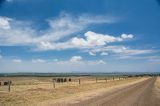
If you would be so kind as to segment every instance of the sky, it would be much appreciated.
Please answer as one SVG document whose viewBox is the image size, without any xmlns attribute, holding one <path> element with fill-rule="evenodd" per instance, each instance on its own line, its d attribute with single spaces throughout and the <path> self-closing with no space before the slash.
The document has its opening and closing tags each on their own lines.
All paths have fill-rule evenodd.
<svg viewBox="0 0 160 106">
<path fill-rule="evenodd" d="M 95 0 L 0 0 L 0 73 L 29 72 L 80 72 L 160 72 L 160 0 Z"/>
</svg>

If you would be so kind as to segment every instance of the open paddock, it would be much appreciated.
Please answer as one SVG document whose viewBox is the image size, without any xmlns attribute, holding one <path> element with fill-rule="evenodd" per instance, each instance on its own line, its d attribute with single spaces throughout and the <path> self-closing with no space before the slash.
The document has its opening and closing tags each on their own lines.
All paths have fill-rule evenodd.
<svg viewBox="0 0 160 106">
<path fill-rule="evenodd" d="M 0 80 L 10 80 L 12 81 L 11 90 L 9 93 L 7 90 L 7 86 L 0 86 L 0 105 L 24 105 L 22 106 L 29 105 L 33 104 L 32 105 L 42 102 L 50 100 L 55 100 L 66 97 L 70 97 L 70 96 L 84 92 L 92 91 L 97 89 L 106 88 L 118 85 L 129 83 L 138 80 L 143 79 L 140 77 L 135 77 L 124 79 L 120 79 L 119 81 L 119 77 L 115 77 L 114 80 L 111 77 L 107 79 L 107 83 L 105 79 L 106 78 L 96 77 L 71 77 L 72 81 L 70 82 L 59 83 L 55 83 L 55 89 L 53 86 L 53 80 L 52 82 L 53 77 L 0 77 Z M 80 85 L 79 83 L 79 79 L 81 80 Z M 97 83 L 96 81 L 97 78 Z"/>
</svg>

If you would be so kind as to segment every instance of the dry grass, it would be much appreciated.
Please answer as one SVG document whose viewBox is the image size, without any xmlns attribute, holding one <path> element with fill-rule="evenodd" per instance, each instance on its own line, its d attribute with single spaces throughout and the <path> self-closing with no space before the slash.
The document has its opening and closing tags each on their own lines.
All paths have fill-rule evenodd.
<svg viewBox="0 0 160 106">
<path fill-rule="evenodd" d="M 88 78 L 86 77 L 81 79 L 81 85 L 78 84 L 78 80 L 76 80 L 80 78 L 73 78 L 76 79 L 72 82 L 69 82 L 61 84 L 56 84 L 56 88 L 53 88 L 53 85 L 51 81 L 52 78 L 48 77 L 14 77 L 10 78 L 0 78 L 0 80 L 12 80 L 13 84 L 11 87 L 11 92 L 7 92 L 6 86 L 0 86 L 0 106 L 11 106 L 24 105 L 22 106 L 29 105 L 33 104 L 32 105 L 42 102 L 50 100 L 55 100 L 55 101 L 60 98 L 69 97 L 76 94 L 84 92 L 89 92 L 87 91 L 103 88 L 112 87 L 112 86 L 124 84 L 129 83 L 135 81 L 140 79 L 138 78 L 132 78 L 125 80 L 121 80 L 111 81 L 111 80 L 106 83 L 106 81 L 105 80 L 101 80 L 96 83 L 95 78 Z"/>
<path fill-rule="evenodd" d="M 157 79 L 154 85 L 154 86 L 153 90 L 157 98 L 160 100 L 160 77 L 157 77 Z"/>
</svg>

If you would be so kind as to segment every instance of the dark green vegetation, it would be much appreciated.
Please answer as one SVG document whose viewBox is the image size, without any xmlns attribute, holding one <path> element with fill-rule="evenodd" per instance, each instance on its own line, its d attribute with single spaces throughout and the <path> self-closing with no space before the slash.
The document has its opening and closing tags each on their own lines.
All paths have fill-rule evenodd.
<svg viewBox="0 0 160 106">
<path fill-rule="evenodd" d="M 136 77 L 151 76 L 160 76 L 160 72 L 146 73 L 148 72 L 138 72 L 140 73 L 134 72 L 116 72 L 114 73 L 0 73 L 0 77 L 80 77 L 84 76 L 103 77 L 107 77 L 105 76 L 110 77 L 114 77 L 112 76 L 117 77 L 123 76 L 130 77 Z"/>
</svg>

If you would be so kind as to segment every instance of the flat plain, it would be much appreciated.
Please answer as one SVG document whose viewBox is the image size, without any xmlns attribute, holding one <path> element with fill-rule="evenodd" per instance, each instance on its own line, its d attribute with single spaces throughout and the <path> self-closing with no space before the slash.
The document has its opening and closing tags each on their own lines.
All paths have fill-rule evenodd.
<svg viewBox="0 0 160 106">
<path fill-rule="evenodd" d="M 55 106 L 160 106 L 160 78 L 158 77 L 134 77 L 125 79 L 123 78 L 119 79 L 118 77 L 113 80 L 112 78 L 108 78 L 108 80 L 103 79 L 99 78 L 97 83 L 95 77 L 72 77 L 72 81 L 71 82 L 59 83 L 55 83 L 55 88 L 54 88 L 52 80 L 53 77 L 0 77 L 0 80 L 10 80 L 12 81 L 11 90 L 12 91 L 8 92 L 8 86 L 0 86 L 0 106 Z M 79 79 L 81 80 L 80 85 L 79 83 Z"/>
</svg>

